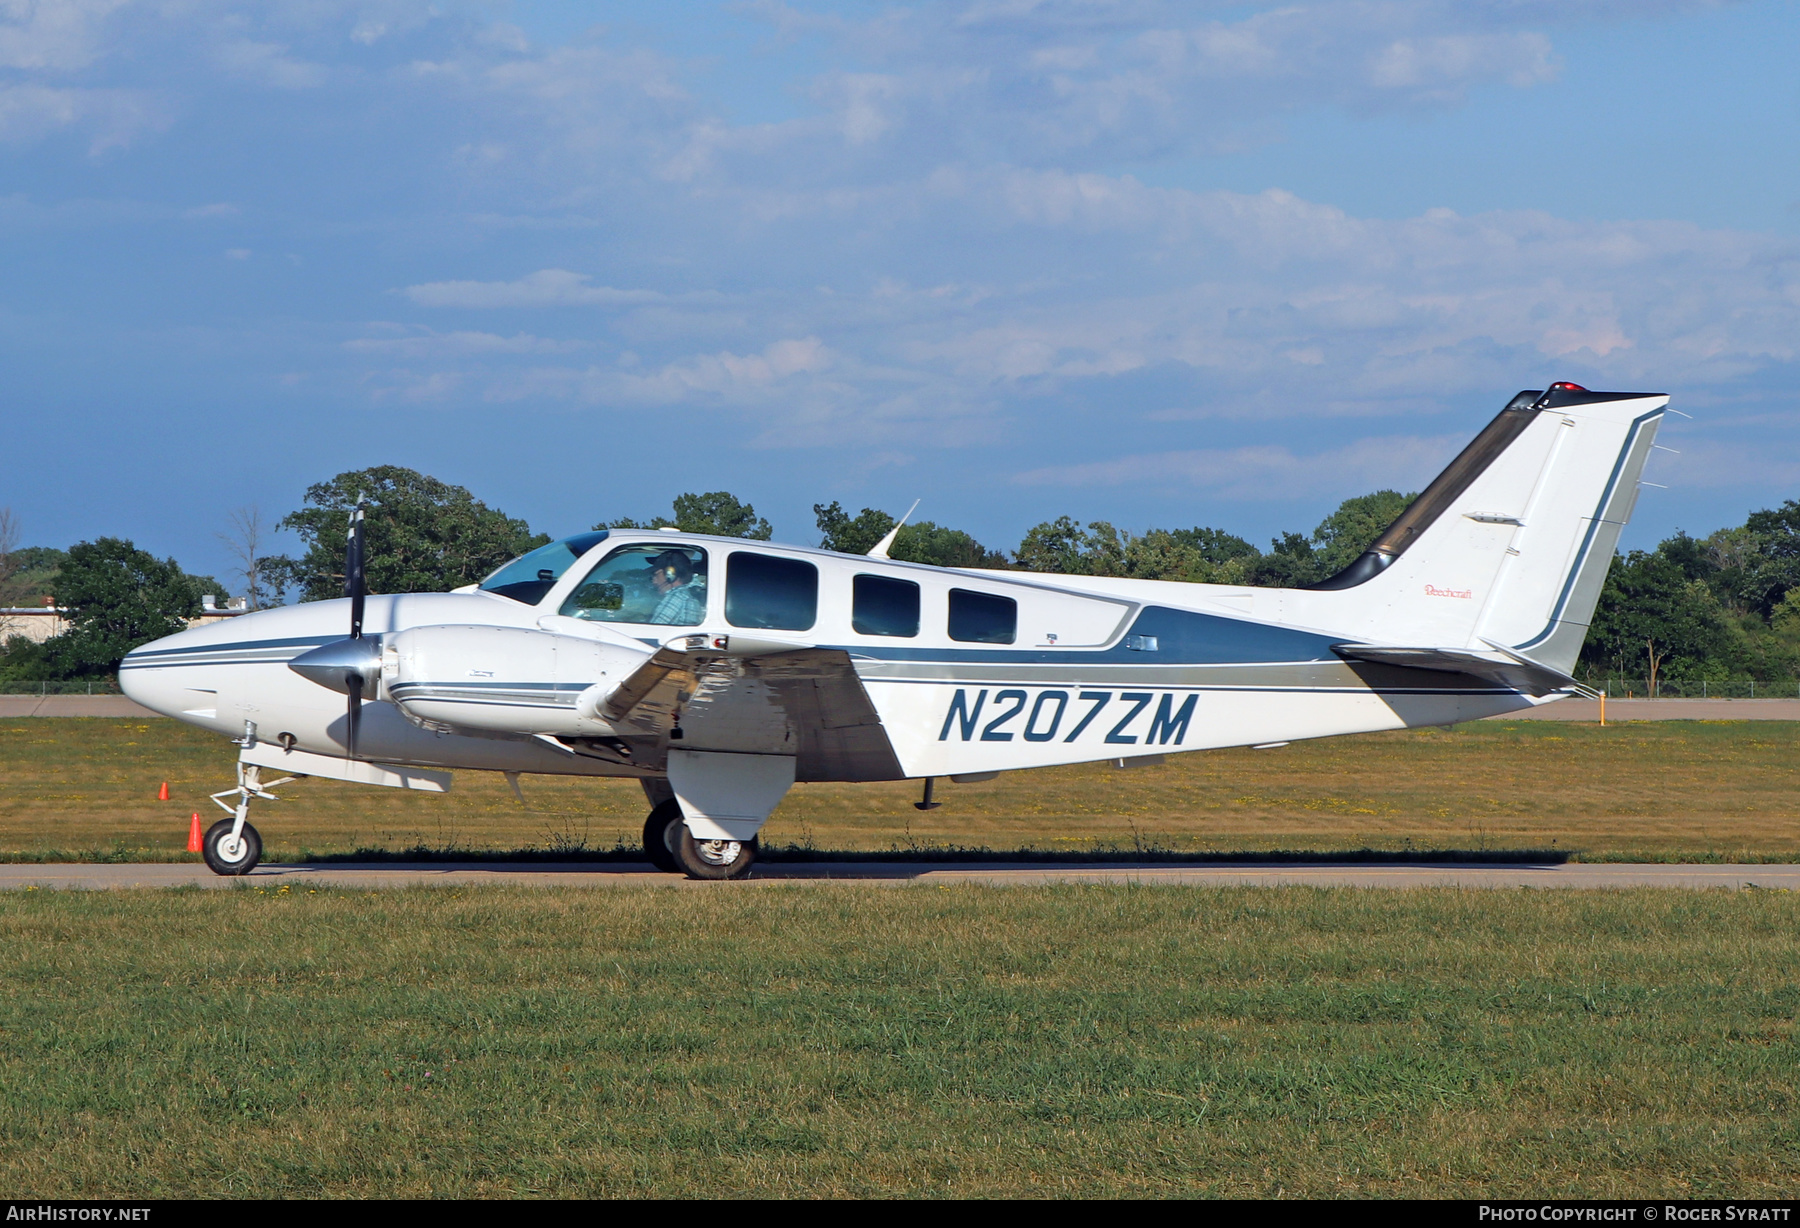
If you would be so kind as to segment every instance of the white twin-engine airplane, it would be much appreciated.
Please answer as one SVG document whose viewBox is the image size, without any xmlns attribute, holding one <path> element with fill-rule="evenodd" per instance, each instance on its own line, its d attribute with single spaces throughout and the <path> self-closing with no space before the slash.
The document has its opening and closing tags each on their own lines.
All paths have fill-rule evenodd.
<svg viewBox="0 0 1800 1228">
<path fill-rule="evenodd" d="M 229 815 L 205 834 L 204 857 L 218 874 L 246 874 L 260 861 L 261 839 L 245 819 L 252 799 L 274 800 L 265 771 L 443 792 L 457 769 L 543 774 L 637 777 L 652 807 L 644 829 L 645 854 L 660 867 L 699 878 L 739 878 L 755 860 L 758 830 L 795 782 L 924 779 L 924 808 L 937 775 L 963 782 L 1010 770 L 1106 759 L 1128 767 L 1169 753 L 1458 722 L 1533 706 L 1581 689 L 1572 671 L 1668 398 L 1557 385 L 1518 394 L 1351 567 L 1305 590 L 930 567 L 886 558 L 893 534 L 866 557 L 673 531 L 581 533 L 539 548 L 455 593 L 363 597 L 361 513 L 352 518 L 345 599 L 271 609 L 171 636 L 135 650 L 122 663 L 122 689 L 143 706 L 237 738 L 239 784 L 214 796 Z"/>
</svg>

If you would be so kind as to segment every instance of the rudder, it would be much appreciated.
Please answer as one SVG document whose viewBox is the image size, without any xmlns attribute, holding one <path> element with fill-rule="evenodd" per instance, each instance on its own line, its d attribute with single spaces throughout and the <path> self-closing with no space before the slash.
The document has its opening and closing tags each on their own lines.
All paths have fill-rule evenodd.
<svg viewBox="0 0 1800 1228">
<path fill-rule="evenodd" d="M 1372 643 L 1507 650 L 1566 673 L 1574 667 L 1620 534 L 1635 505 L 1641 474 L 1669 397 L 1660 394 L 1594 392 L 1559 382 L 1543 392 L 1520 392 L 1353 565 L 1309 591 L 1289 593 L 1288 611 L 1296 620 L 1347 632 Z"/>
</svg>

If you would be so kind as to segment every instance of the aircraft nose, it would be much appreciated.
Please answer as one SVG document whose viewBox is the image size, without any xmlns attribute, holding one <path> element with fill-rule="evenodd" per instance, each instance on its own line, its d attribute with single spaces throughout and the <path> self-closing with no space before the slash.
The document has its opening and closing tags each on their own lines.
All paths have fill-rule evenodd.
<svg viewBox="0 0 1800 1228">
<path fill-rule="evenodd" d="M 158 664 L 157 646 L 166 641 L 155 641 L 127 654 L 121 663 L 119 677 L 121 690 L 131 700 L 162 715 L 180 716 L 184 707 L 190 707 L 189 671 L 177 666 Z"/>
</svg>

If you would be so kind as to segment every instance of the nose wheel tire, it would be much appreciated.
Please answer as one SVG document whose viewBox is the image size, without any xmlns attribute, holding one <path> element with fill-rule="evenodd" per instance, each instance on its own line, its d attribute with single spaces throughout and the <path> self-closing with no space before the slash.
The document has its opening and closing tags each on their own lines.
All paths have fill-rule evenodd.
<svg viewBox="0 0 1800 1228">
<path fill-rule="evenodd" d="M 643 845 L 646 856 L 658 870 L 668 873 L 682 872 L 674 848 L 676 836 L 685 828 L 678 801 L 671 799 L 656 806 L 645 821 L 643 832 Z"/>
<path fill-rule="evenodd" d="M 206 832 L 202 842 L 202 851 L 205 862 L 215 873 L 224 876 L 239 876 L 247 874 L 259 864 L 262 852 L 260 836 L 254 827 L 246 823 L 236 839 L 232 838 L 233 819 L 224 819 L 215 824 Z"/>
</svg>

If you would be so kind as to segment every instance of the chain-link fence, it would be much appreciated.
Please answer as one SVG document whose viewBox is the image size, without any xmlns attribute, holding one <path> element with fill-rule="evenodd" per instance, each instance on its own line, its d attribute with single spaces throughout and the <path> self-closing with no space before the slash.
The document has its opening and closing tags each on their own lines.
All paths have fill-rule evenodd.
<svg viewBox="0 0 1800 1228">
<path fill-rule="evenodd" d="M 0 695 L 28 695 L 49 696 L 72 695 L 119 695 L 121 691 L 116 678 L 109 678 L 73 681 L 19 682 L 0 681 Z"/>
<path fill-rule="evenodd" d="M 1671 680 L 1658 678 L 1653 687 L 1648 679 L 1615 677 L 1607 679 L 1584 678 L 1582 683 L 1615 699 L 1632 698 L 1728 699 L 1800 698 L 1800 683 L 1790 680 L 1763 682 L 1747 678 L 1719 680 Z"/>
</svg>

